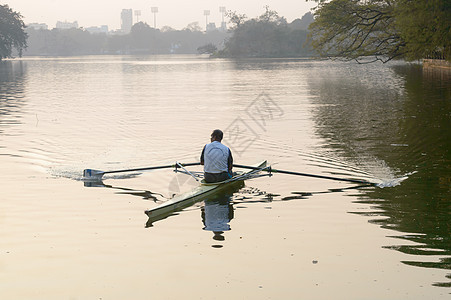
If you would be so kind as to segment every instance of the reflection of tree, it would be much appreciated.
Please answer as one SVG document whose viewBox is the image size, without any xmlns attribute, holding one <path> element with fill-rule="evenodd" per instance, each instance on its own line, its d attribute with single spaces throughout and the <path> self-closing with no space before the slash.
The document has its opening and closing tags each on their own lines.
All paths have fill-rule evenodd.
<svg viewBox="0 0 451 300">
<path fill-rule="evenodd" d="M 336 81 L 326 78 L 311 83 L 312 91 L 320 96 L 316 100 L 318 105 L 314 113 L 318 134 L 325 138 L 335 150 L 340 150 L 348 157 L 355 158 L 357 151 L 359 159 L 374 157 L 381 159 L 391 166 L 404 172 L 419 171 L 396 188 L 366 190 L 361 202 L 370 204 L 377 210 L 376 214 L 384 218 L 372 221 L 384 227 L 406 233 L 402 238 L 422 244 L 424 246 L 398 246 L 393 248 L 406 253 L 422 255 L 451 255 L 451 220 L 449 216 L 451 212 L 451 137 L 451 103 L 449 102 L 451 91 L 448 77 L 424 74 L 419 66 L 398 65 L 392 68 L 395 73 L 385 73 L 386 77 L 378 77 L 374 70 L 371 76 L 375 82 L 369 84 L 364 71 L 343 63 L 351 71 Z M 405 262 L 412 265 L 450 269 L 451 265 L 449 259 L 442 259 L 437 263 Z M 396 86 L 389 88 L 392 83 L 402 81 L 403 95 L 396 92 Z"/>
<path fill-rule="evenodd" d="M 4 129 L 13 125 L 20 124 L 22 106 L 24 105 L 24 84 L 25 68 L 22 61 L 4 61 L 0 63 L 0 133 L 2 133 Z"/>
<path fill-rule="evenodd" d="M 338 149 L 346 152 L 346 156 L 353 156 L 355 151 L 365 153 L 377 144 L 394 143 L 399 143 L 398 138 L 399 134 L 397 124 L 402 116 L 402 98 L 396 86 L 391 87 L 379 82 L 382 78 L 370 78 L 377 75 L 372 72 L 361 77 L 350 70 L 353 64 L 337 63 L 328 68 L 326 72 L 336 74 L 332 77 L 316 78 L 322 74 L 315 74 L 315 80 L 309 83 L 313 93 L 319 96 L 316 101 L 318 105 L 314 112 L 316 121 L 316 130 L 320 135 L 328 140 L 329 144 Z M 360 67 L 368 69 L 368 65 Z M 377 138 L 382 135 L 384 139 Z"/>
</svg>

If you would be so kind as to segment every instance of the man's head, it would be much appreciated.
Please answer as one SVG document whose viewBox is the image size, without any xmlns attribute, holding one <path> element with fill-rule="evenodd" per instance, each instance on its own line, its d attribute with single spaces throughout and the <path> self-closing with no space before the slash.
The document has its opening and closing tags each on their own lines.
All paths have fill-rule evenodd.
<svg viewBox="0 0 451 300">
<path fill-rule="evenodd" d="M 215 141 L 221 142 L 223 138 L 223 132 L 221 130 L 217 129 L 216 129 L 212 132 L 211 136 L 211 140 L 212 142 Z"/>
</svg>

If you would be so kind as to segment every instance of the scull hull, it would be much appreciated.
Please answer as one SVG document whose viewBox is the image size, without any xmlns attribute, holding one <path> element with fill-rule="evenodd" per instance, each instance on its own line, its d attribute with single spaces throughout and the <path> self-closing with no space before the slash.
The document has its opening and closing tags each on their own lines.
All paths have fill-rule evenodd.
<svg viewBox="0 0 451 300">
<path fill-rule="evenodd" d="M 226 181 L 215 183 L 203 183 L 188 192 L 178 195 L 162 204 L 145 212 L 149 219 L 146 224 L 146 227 L 151 227 L 153 222 L 166 218 L 175 212 L 179 211 L 196 203 L 214 195 L 217 193 L 223 192 L 229 190 L 235 190 L 244 186 L 244 181 L 243 176 L 245 175 L 257 173 L 259 170 L 253 170 L 242 174 L 239 174 Z M 259 168 L 264 168 L 266 165 L 266 161 L 258 165 Z"/>
</svg>

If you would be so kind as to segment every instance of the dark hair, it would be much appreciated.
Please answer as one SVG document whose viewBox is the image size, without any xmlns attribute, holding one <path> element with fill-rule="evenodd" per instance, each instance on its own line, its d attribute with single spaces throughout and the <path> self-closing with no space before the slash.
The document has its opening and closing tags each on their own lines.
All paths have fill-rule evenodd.
<svg viewBox="0 0 451 300">
<path fill-rule="evenodd" d="M 223 132 L 221 130 L 217 129 L 216 129 L 212 132 L 211 136 L 214 137 L 220 141 L 223 139 Z"/>
</svg>

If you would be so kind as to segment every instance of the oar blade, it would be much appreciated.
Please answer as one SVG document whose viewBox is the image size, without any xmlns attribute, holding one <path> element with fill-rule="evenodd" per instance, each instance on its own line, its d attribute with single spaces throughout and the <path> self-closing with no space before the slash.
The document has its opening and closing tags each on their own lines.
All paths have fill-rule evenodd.
<svg viewBox="0 0 451 300">
<path fill-rule="evenodd" d="M 89 169 L 85 169 L 83 172 L 83 177 L 86 179 L 92 179 L 97 180 L 101 179 L 105 172 L 99 170 Z"/>
</svg>

